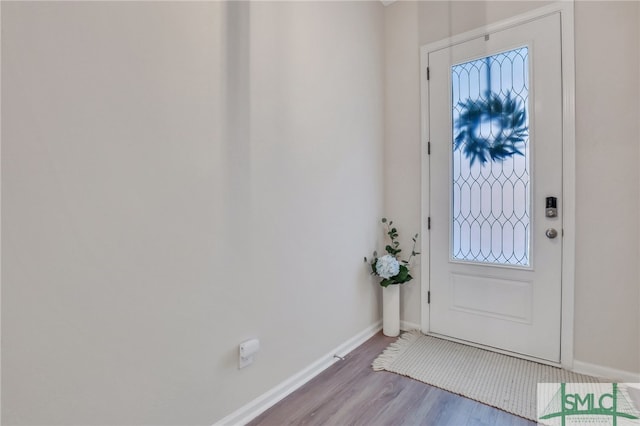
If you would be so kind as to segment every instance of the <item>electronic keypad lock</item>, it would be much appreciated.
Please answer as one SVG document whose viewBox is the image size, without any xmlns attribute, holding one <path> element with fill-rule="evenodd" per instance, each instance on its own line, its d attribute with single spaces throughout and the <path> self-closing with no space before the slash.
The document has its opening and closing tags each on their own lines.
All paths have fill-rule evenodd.
<svg viewBox="0 0 640 426">
<path fill-rule="evenodd" d="M 545 216 L 549 218 L 557 217 L 557 198 L 555 197 L 546 197 L 546 203 Z"/>
</svg>

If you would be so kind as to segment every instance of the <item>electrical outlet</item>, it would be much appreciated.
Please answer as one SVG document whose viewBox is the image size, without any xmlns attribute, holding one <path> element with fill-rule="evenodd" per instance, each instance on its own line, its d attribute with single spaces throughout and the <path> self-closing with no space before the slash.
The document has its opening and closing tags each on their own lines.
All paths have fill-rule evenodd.
<svg viewBox="0 0 640 426">
<path fill-rule="evenodd" d="M 239 370 L 253 363 L 255 353 L 260 349 L 260 343 L 258 339 L 250 339 L 240 344 L 239 349 Z"/>
</svg>

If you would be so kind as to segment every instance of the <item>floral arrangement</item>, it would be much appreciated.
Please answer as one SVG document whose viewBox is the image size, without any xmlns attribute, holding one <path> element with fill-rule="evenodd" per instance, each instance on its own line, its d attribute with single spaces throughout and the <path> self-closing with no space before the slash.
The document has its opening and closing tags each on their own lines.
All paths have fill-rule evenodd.
<svg viewBox="0 0 640 426">
<path fill-rule="evenodd" d="M 370 262 L 366 257 L 364 259 L 365 263 L 369 263 L 371 267 L 371 274 L 382 278 L 380 284 L 383 288 L 393 284 L 402 284 L 414 279 L 410 274 L 411 259 L 421 253 L 415 251 L 418 235 L 417 233 L 412 239 L 413 243 L 411 254 L 406 260 L 399 259 L 399 254 L 402 250 L 399 248 L 400 244 L 398 240 L 398 232 L 396 228 L 392 226 L 393 222 L 382 217 L 381 221 L 391 242 L 385 248 L 387 254 L 379 257 L 376 251 L 373 252 L 373 257 Z"/>
</svg>

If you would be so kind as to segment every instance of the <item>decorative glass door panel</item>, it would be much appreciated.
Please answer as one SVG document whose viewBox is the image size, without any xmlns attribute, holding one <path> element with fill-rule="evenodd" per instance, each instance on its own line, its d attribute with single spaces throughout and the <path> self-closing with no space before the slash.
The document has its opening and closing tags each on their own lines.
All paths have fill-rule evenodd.
<svg viewBox="0 0 640 426">
<path fill-rule="evenodd" d="M 452 152 L 452 181 L 451 260 L 519 266 L 530 266 L 530 173 L 529 136 L 529 61 L 528 46 L 451 66 L 451 73 L 453 154 Z"/>
</svg>

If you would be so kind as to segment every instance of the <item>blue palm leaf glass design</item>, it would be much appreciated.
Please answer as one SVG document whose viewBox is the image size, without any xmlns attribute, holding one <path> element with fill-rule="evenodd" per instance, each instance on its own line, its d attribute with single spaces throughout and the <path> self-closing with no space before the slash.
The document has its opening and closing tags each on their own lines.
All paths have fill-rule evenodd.
<svg viewBox="0 0 640 426">
<path fill-rule="evenodd" d="M 452 88 L 452 260 L 518 266 L 529 266 L 530 224 L 530 190 L 529 79 L 529 52 L 527 46 L 451 66 Z"/>
</svg>

